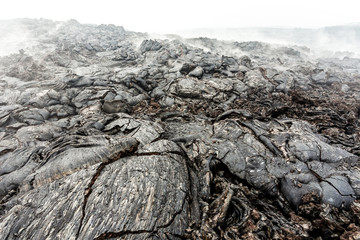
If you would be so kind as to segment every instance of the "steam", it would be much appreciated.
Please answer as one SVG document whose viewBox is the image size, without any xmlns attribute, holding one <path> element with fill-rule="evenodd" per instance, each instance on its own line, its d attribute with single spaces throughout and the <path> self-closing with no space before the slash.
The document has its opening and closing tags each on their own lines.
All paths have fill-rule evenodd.
<svg viewBox="0 0 360 240">
<path fill-rule="evenodd" d="M 18 53 L 20 49 L 27 50 L 27 52 L 31 51 L 31 47 L 37 45 L 46 37 L 54 33 L 63 23 L 49 20 L 43 19 L 36 20 L 23 18 L 24 19 L 4 20 L 0 20 L 0 56 L 3 56 L 15 53 Z"/>
<path fill-rule="evenodd" d="M 31 34 L 29 30 L 23 25 L 19 23 L 10 21 L 1 21 L 0 24 L 0 56 L 8 55 L 12 53 L 16 53 L 21 49 L 29 47 L 37 43 L 35 41 L 31 36 Z"/>
<path fill-rule="evenodd" d="M 274 44 L 291 45 L 305 46 L 311 49 L 311 54 L 317 57 L 336 57 L 341 59 L 344 57 L 360 57 L 360 24 L 356 24 L 330 27 L 316 29 L 304 28 L 226 28 L 211 29 L 209 28 L 193 29 L 171 32 L 173 35 L 154 34 L 147 36 L 155 36 L 155 38 L 171 38 L 176 39 L 178 35 L 184 38 L 206 37 L 221 40 L 230 40 L 239 42 L 248 41 L 257 41 Z M 65 22 L 56 22 L 49 20 L 42 19 L 38 20 L 24 19 L 17 19 L 13 20 L 0 20 L 0 56 L 16 53 L 21 49 L 29 51 L 31 47 L 40 43 L 42 39 L 57 31 L 57 29 Z"/>
<path fill-rule="evenodd" d="M 184 30 L 178 33 L 180 35 L 186 38 L 203 37 L 215 38 L 219 40 L 229 40 L 241 42 L 246 41 L 259 41 L 273 44 L 292 45 L 297 45 L 309 47 L 313 55 L 317 57 L 334 57 L 338 58 L 349 57 L 360 57 L 360 23 L 358 24 L 328 27 L 318 29 L 288 28 L 241 28 L 233 29 L 229 28 L 223 29 L 202 29 Z"/>
</svg>

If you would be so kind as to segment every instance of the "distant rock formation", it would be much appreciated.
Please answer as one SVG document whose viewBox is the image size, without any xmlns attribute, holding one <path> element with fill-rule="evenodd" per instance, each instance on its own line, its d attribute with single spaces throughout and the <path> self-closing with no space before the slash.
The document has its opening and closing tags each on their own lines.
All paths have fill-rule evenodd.
<svg viewBox="0 0 360 240">
<path fill-rule="evenodd" d="M 360 114 L 360 60 L 355 58 L 333 59 L 313 59 L 306 47 L 273 45 L 261 42 L 231 42 L 205 38 L 184 39 L 174 36 L 167 40 L 151 39 L 147 34 L 130 32 L 113 25 L 83 25 L 75 21 L 59 22 L 44 20 L 19 19 L 0 23 L 8 29 L 21 29 L 32 42 L 26 46 L 26 38 L 19 40 L 19 52 L 0 57 L 0 239 L 320 239 L 358 239 L 360 230 L 360 162 L 359 120 Z"/>
<path fill-rule="evenodd" d="M 321 28 L 260 28 L 252 27 L 246 28 L 210 28 L 190 29 L 179 32 L 182 36 L 193 37 L 206 36 L 212 38 L 220 38 L 224 40 L 251 41 L 265 41 L 274 44 L 287 44 L 307 46 L 311 49 L 311 53 L 317 56 L 328 57 L 336 57 L 340 58 L 347 57 L 360 57 L 360 46 L 358 43 L 360 40 L 360 23 L 351 24 L 325 27 Z"/>
</svg>

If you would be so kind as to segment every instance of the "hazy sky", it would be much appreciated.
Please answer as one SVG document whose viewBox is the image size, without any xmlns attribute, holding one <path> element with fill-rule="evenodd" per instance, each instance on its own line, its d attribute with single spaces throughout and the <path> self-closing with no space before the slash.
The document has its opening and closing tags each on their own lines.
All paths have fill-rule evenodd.
<svg viewBox="0 0 360 240">
<path fill-rule="evenodd" d="M 90 0 L 6 0 L 1 3 L 0 19 L 8 19 L 25 17 L 34 18 L 45 18 L 55 20 L 64 20 L 75 19 L 82 23 L 106 24 L 111 23 L 124 26 L 128 30 L 167 33 L 175 32 L 179 30 L 198 28 L 208 28 L 257 27 L 318 27 L 360 22 L 360 0 L 354 0 L 236 0 L 222 0 L 218 1 L 204 0 L 183 0 L 179 1 L 163 0 L 100 0 L 96 1 Z"/>
</svg>

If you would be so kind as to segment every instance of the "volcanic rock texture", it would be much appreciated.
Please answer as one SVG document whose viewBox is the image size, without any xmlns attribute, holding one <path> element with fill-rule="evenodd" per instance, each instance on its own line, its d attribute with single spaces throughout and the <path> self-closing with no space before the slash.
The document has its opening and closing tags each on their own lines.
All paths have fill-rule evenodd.
<svg viewBox="0 0 360 240">
<path fill-rule="evenodd" d="M 359 124 L 360 110 L 360 60 L 351 58 L 337 59 L 315 59 L 307 47 L 271 45 L 260 42 L 225 42 L 207 38 L 185 39 L 175 36 L 160 40 L 141 33 L 130 32 L 113 25 L 82 25 L 75 21 L 62 22 L 23 19 L 2 23 L 3 31 L 20 28 L 27 40 L 19 43 L 25 46 L 19 52 L 0 57 L 0 239 L 356 239 L 360 238 L 360 162 Z"/>
</svg>

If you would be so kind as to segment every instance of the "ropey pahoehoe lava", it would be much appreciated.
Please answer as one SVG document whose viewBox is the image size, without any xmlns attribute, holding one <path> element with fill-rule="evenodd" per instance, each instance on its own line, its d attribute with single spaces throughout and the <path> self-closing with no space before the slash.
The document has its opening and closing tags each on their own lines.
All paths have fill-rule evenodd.
<svg viewBox="0 0 360 240">
<path fill-rule="evenodd" d="M 207 38 L 186 39 L 173 35 L 157 39 L 145 33 L 135 33 L 114 25 L 85 25 L 75 21 L 57 22 L 49 20 L 19 19 L 7 22 L 9 29 L 20 29 L 26 38 L 13 42 L 12 48 L 22 47 L 20 51 L 3 53 L 0 62 L 0 239 L 358 239 L 360 230 L 360 150 L 359 131 L 360 103 L 360 58 L 316 58 L 308 47 L 271 44 L 256 41 L 246 42 L 224 41 Z"/>
</svg>

